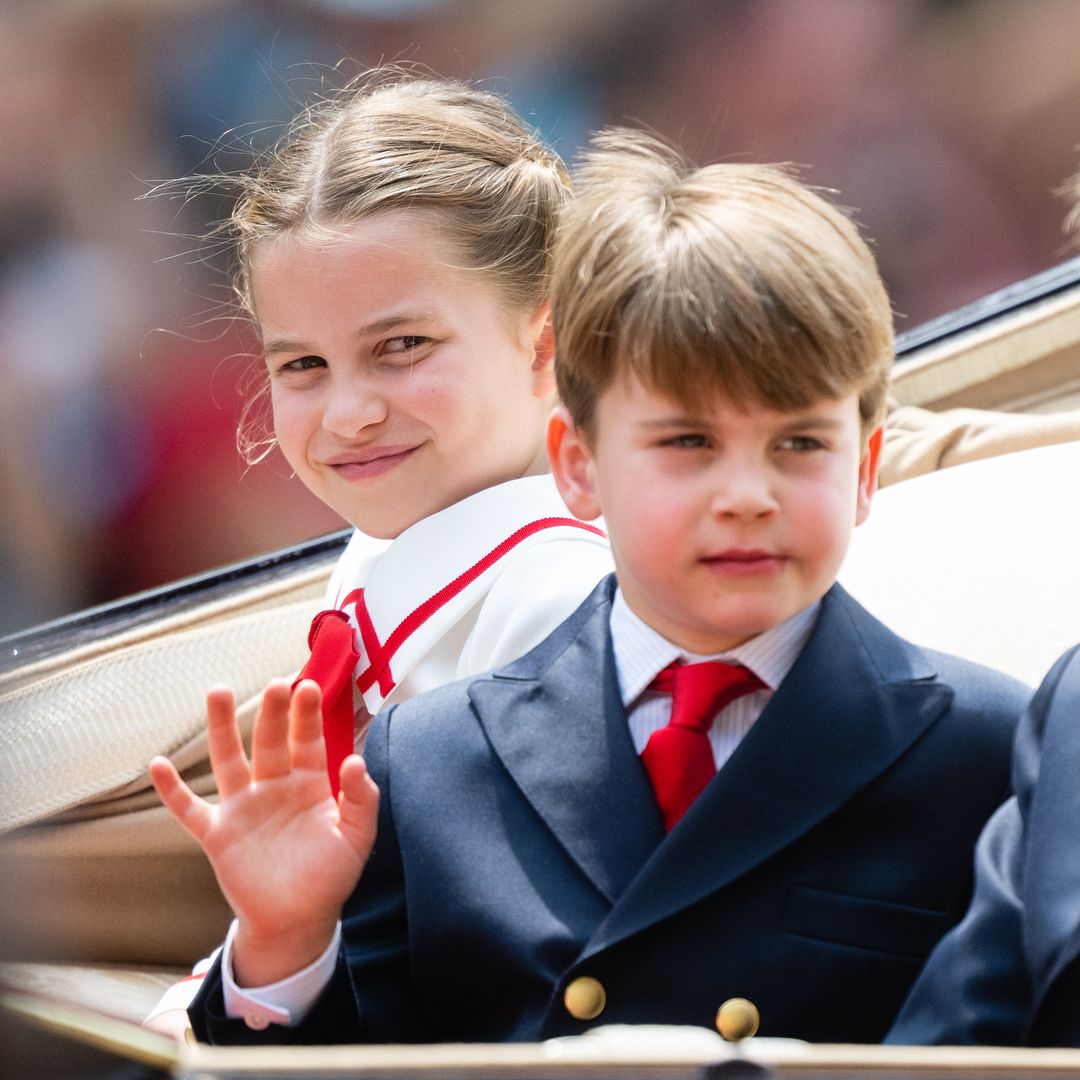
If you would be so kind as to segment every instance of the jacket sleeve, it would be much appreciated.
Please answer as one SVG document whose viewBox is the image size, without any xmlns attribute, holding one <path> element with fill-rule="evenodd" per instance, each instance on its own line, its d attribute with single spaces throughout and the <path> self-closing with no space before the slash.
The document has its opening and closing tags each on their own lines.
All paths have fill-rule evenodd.
<svg viewBox="0 0 1080 1080">
<path fill-rule="evenodd" d="M 975 858 L 976 882 L 972 902 L 964 919 L 938 944 L 913 987 L 885 1042 L 896 1044 L 971 1044 L 1016 1045 L 1022 1041 L 1031 987 L 1024 962 L 1021 934 L 1022 923 L 1019 893 L 1023 854 L 1023 822 L 1016 797 L 1009 798 L 989 821 L 978 841 Z"/>
<path fill-rule="evenodd" d="M 1013 757 L 1013 795 L 994 813 L 978 840 L 975 855 L 975 886 L 971 904 L 964 918 L 935 948 L 909 995 L 885 1041 L 893 1044 L 1022 1045 L 1026 1039 L 1032 1006 L 1032 980 L 1025 946 L 1024 903 L 1029 819 L 1042 756 L 1047 717 L 1057 685 L 1074 654 L 1070 653 L 1057 662 L 1038 690 L 1018 728 Z"/>
</svg>

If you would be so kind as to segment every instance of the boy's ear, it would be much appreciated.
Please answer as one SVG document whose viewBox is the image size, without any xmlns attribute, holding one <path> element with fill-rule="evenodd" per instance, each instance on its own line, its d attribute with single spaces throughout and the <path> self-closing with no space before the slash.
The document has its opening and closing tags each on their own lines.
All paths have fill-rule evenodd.
<svg viewBox="0 0 1080 1080">
<path fill-rule="evenodd" d="M 856 516 L 855 525 L 861 525 L 869 515 L 872 497 L 877 488 L 879 465 L 884 433 L 884 426 L 875 430 L 869 437 L 866 450 L 860 462 L 857 495 Z"/>
<path fill-rule="evenodd" d="M 566 505 L 575 516 L 583 520 L 591 520 L 599 516 L 602 512 L 596 488 L 591 452 L 581 431 L 573 422 L 567 409 L 560 405 L 553 410 L 548 421 L 546 444 L 554 480 Z"/>
<path fill-rule="evenodd" d="M 530 340 L 533 350 L 533 356 L 531 365 L 532 391 L 533 396 L 542 399 L 555 397 L 557 391 L 554 370 L 555 345 L 550 313 L 550 305 L 545 301 L 537 310 L 530 322 Z"/>
</svg>

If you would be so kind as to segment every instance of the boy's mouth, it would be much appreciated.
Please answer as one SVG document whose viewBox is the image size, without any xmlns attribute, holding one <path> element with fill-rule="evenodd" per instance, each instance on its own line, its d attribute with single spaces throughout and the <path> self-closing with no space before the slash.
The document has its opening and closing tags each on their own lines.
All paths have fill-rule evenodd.
<svg viewBox="0 0 1080 1080">
<path fill-rule="evenodd" d="M 710 555 L 704 556 L 701 560 L 709 569 L 724 576 L 738 577 L 780 573 L 789 561 L 786 556 L 760 549 L 745 549 L 732 548 Z"/>
<path fill-rule="evenodd" d="M 345 480 L 354 481 L 369 479 L 382 475 L 392 470 L 407 459 L 416 448 L 416 445 L 386 445 L 366 448 L 361 450 L 339 454 L 327 459 L 324 463 Z"/>
</svg>

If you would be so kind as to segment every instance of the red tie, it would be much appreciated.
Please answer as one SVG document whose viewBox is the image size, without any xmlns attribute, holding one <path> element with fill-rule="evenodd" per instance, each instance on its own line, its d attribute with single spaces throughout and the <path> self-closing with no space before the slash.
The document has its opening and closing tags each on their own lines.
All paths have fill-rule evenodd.
<svg viewBox="0 0 1080 1080">
<path fill-rule="evenodd" d="M 344 612 L 332 608 L 316 615 L 312 623 L 308 639 L 311 655 L 293 684 L 294 688 L 301 679 L 312 679 L 318 683 L 322 691 L 323 732 L 327 751 L 327 764 L 331 788 L 335 799 L 338 793 L 340 768 L 343 761 L 354 749 L 353 675 L 359 656 L 355 643 L 353 628 Z"/>
<path fill-rule="evenodd" d="M 712 661 L 686 665 L 676 662 L 661 671 L 648 688 L 672 694 L 671 718 L 667 726 L 652 733 L 641 755 L 664 820 L 665 828 L 669 832 L 716 773 L 708 732 L 717 713 L 740 696 L 766 687 L 759 678 L 743 666 Z"/>
</svg>

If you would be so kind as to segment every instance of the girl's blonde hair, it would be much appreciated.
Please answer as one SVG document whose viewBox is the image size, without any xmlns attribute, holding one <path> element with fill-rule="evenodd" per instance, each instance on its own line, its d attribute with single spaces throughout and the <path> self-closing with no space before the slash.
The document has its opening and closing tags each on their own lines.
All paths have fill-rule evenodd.
<svg viewBox="0 0 1080 1080">
<path fill-rule="evenodd" d="M 453 80 L 423 78 L 395 69 L 378 69 L 304 110 L 289 126 L 279 141 L 248 170 L 228 179 L 237 197 L 218 233 L 233 243 L 236 257 L 235 290 L 241 306 L 254 317 L 251 272 L 252 258 L 261 243 L 286 235 L 328 235 L 377 213 L 414 210 L 432 214 L 464 260 L 462 269 L 485 275 L 511 313 L 534 308 L 546 299 L 550 288 L 551 254 L 557 218 L 570 192 L 570 177 L 563 161 L 530 130 L 502 97 Z M 242 455 L 251 462 L 268 453 L 273 441 L 252 432 L 261 394 L 247 402 L 237 438 Z"/>
<path fill-rule="evenodd" d="M 673 148 L 643 132 L 614 128 L 595 137 L 576 174 L 577 195 L 561 219 L 552 295 L 559 392 L 576 423 L 589 429 L 599 395 L 619 374 L 629 374 L 689 405 L 699 401 L 703 392 L 719 391 L 738 403 L 752 401 L 781 410 L 804 408 L 819 400 L 857 393 L 865 435 L 883 419 L 893 348 L 892 312 L 873 255 L 848 216 L 780 167 L 720 163 L 695 170 Z"/>
<path fill-rule="evenodd" d="M 333 230 L 380 212 L 419 209 L 435 212 L 471 268 L 485 273 L 514 308 L 540 304 L 549 291 L 551 238 L 571 181 L 562 160 L 528 129 L 503 98 L 458 82 L 377 73 L 303 111 L 261 163 L 240 178 L 241 190 L 227 225 L 235 238 L 239 267 L 238 287 L 241 300 L 251 310 L 250 260 L 255 248 L 264 240 L 308 230 Z"/>
</svg>

